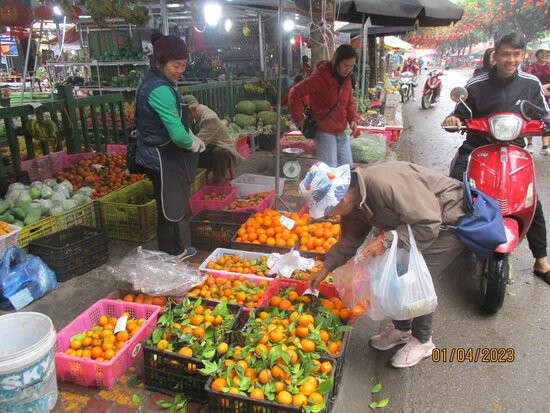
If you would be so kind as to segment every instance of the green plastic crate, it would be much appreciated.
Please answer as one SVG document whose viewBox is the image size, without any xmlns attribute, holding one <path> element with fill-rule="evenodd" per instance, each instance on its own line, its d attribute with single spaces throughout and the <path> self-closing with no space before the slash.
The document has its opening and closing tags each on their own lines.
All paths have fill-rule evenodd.
<svg viewBox="0 0 550 413">
<path fill-rule="evenodd" d="M 93 201 L 86 204 L 73 209 L 55 217 L 57 222 L 58 230 L 62 230 L 79 225 L 82 225 L 90 227 L 96 227 L 96 214 Z"/>
<path fill-rule="evenodd" d="M 126 187 L 121 188 L 105 196 L 100 199 L 102 221 L 110 239 L 111 238 L 142 242 L 146 242 L 156 237 L 157 221 L 157 209 L 152 182 L 149 180 L 143 180 Z M 136 205 L 128 203 L 132 197 L 137 201 L 147 198 L 152 200 L 142 205 Z"/>
</svg>

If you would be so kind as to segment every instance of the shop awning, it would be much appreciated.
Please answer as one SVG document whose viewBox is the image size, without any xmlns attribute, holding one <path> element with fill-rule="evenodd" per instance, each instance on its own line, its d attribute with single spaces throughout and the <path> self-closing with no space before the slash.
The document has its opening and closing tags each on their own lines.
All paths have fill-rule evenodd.
<svg viewBox="0 0 550 413">
<path fill-rule="evenodd" d="M 426 26 L 446 26 L 461 19 L 463 10 L 447 0 L 337 0 L 335 7 L 337 11 L 336 19 L 356 23 L 364 23 L 369 17 L 372 24 L 378 26 L 412 26 L 417 24 L 422 27 Z M 302 9 L 309 10 L 310 0 L 295 0 L 297 6 Z"/>
<path fill-rule="evenodd" d="M 384 39 L 384 46 L 392 49 L 409 50 L 413 48 L 413 45 L 398 38 L 394 36 L 385 36 Z"/>
</svg>

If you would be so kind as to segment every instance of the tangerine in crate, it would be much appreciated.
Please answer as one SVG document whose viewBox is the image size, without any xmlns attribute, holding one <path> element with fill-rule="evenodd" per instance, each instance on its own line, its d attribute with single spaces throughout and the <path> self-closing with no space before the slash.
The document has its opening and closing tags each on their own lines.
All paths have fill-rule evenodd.
<svg viewBox="0 0 550 413">
<path fill-rule="evenodd" d="M 248 279 L 244 276 L 226 275 L 221 274 L 215 275 L 208 274 L 203 284 L 190 291 L 186 296 L 195 297 L 201 297 L 209 300 L 222 301 L 227 301 L 228 303 L 235 304 L 249 308 L 256 308 L 269 286 L 269 281 L 258 279 L 254 280 Z"/>
<path fill-rule="evenodd" d="M 266 211 L 256 213 L 243 224 L 237 232 L 235 242 L 242 243 L 263 244 L 269 246 L 292 248 L 300 238 L 300 233 L 307 231 L 307 224 L 310 218 L 308 214 L 300 215 L 288 212 L 284 213 L 269 209 L 264 210 Z"/>
<path fill-rule="evenodd" d="M 338 240 L 341 234 L 341 224 L 328 221 L 326 222 L 321 222 L 311 223 L 308 225 L 306 230 L 300 233 L 299 246 L 299 251 L 306 252 L 305 256 L 308 256 L 307 252 L 322 254 L 325 254 Z"/>
<path fill-rule="evenodd" d="M 83 386 L 95 386 L 105 389 L 111 389 L 120 377 L 142 353 L 142 343 L 151 333 L 155 326 L 160 307 L 110 300 L 99 300 L 67 326 L 58 333 L 57 342 L 55 346 L 55 359 L 57 376 L 60 381 L 70 381 Z M 126 324 L 122 320 L 127 317 Z"/>
</svg>

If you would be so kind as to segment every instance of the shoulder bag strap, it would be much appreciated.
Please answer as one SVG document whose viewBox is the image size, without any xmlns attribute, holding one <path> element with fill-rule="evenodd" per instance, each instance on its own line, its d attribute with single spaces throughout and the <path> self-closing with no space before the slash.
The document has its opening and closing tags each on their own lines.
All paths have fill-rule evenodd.
<svg viewBox="0 0 550 413">
<path fill-rule="evenodd" d="M 320 118 L 318 122 L 320 122 L 330 115 L 329 114 L 335 109 L 335 107 L 339 104 L 339 100 L 342 94 L 343 88 L 344 87 L 343 84 L 340 88 L 339 94 L 336 102 L 331 108 L 324 116 Z"/>
</svg>

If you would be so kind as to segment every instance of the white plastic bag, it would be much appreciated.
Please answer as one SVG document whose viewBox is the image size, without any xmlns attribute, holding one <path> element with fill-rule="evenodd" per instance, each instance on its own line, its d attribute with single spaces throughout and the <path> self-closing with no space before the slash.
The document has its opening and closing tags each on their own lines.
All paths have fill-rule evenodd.
<svg viewBox="0 0 550 413">
<path fill-rule="evenodd" d="M 117 265 L 106 267 L 107 271 L 114 275 L 117 280 L 123 282 L 130 284 L 132 289 L 148 295 L 157 296 L 182 296 L 193 288 L 203 283 L 206 275 L 200 273 L 202 272 L 186 264 L 178 258 L 163 252 L 146 250 L 139 246 L 126 255 Z"/>
<path fill-rule="evenodd" d="M 311 270 L 315 265 L 315 260 L 301 257 L 298 251 L 292 251 L 283 255 L 276 253 L 272 254 L 268 257 L 267 264 L 269 268 L 269 275 L 278 275 L 285 278 L 290 278 L 296 269 L 305 270 Z"/>
<path fill-rule="evenodd" d="M 422 255 L 418 250 L 410 226 L 407 224 L 410 240 L 410 251 L 397 248 L 398 237 L 396 232 L 392 231 L 394 237 L 390 249 L 383 255 L 372 260 L 366 260 L 367 270 L 372 276 L 370 285 L 371 295 L 371 305 L 367 312 L 372 319 L 379 320 L 380 314 L 395 320 L 406 320 L 431 313 L 437 308 L 437 298 L 430 273 Z"/>
</svg>

